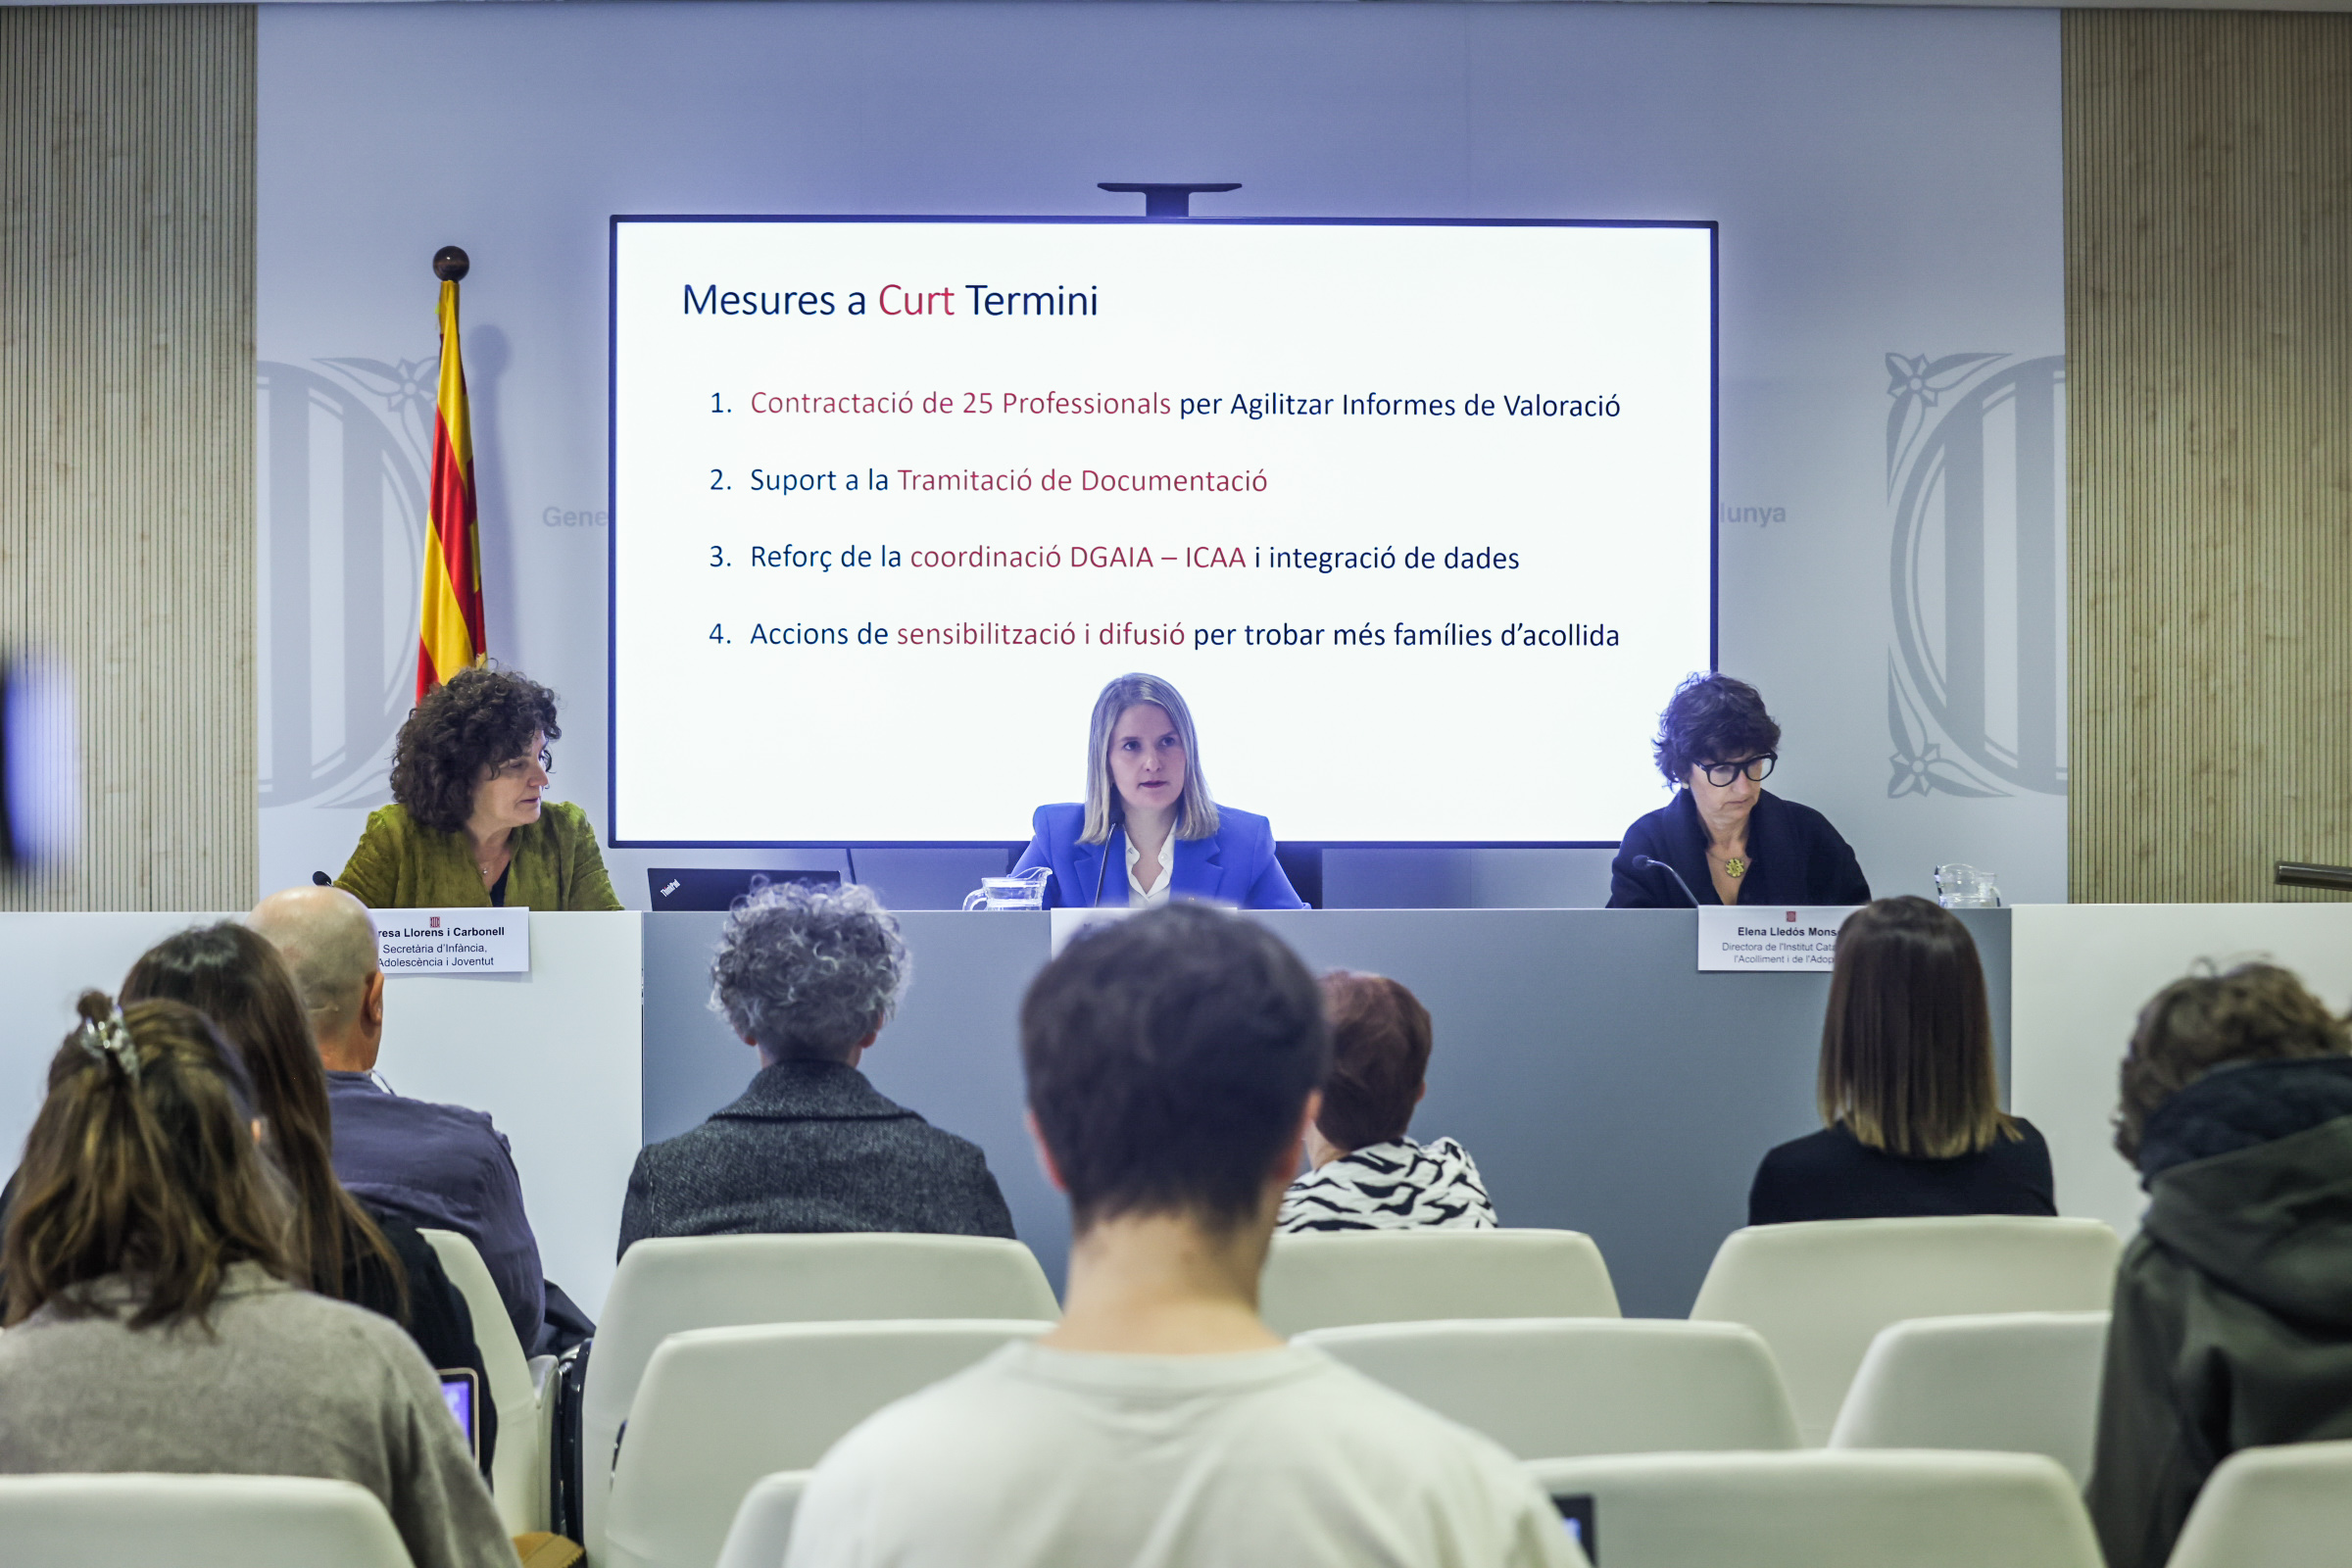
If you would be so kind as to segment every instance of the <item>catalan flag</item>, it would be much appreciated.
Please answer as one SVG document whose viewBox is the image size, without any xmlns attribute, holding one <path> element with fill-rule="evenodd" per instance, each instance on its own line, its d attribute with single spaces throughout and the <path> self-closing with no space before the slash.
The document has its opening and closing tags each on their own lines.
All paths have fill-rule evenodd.
<svg viewBox="0 0 2352 1568">
<path fill-rule="evenodd" d="M 428 506 L 428 523 L 422 582 L 416 686 L 417 701 L 460 670 L 479 662 L 486 653 L 475 493 L 466 393 L 460 352 L 458 277 L 466 270 L 462 259 L 443 273 L 439 299 L 440 366 Z"/>
</svg>

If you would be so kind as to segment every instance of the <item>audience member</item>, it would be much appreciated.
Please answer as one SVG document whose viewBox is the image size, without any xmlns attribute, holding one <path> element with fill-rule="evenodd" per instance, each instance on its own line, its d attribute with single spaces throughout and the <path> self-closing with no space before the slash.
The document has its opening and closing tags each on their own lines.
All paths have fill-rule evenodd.
<svg viewBox="0 0 2352 1568">
<path fill-rule="evenodd" d="M 124 1004 L 158 999 L 183 1003 L 202 1011 L 238 1051 L 274 1161 L 292 1189 L 292 1251 L 313 1290 L 368 1308 L 403 1324 L 435 1369 L 471 1368 L 481 1389 L 489 1387 L 466 1302 L 415 1227 L 394 1214 L 369 1210 L 342 1189 L 330 1157 L 332 1127 L 322 1069 L 295 986 L 271 944 L 235 921 L 182 931 L 153 947 L 133 964 L 121 989 Z M 492 1400 L 478 1400 L 485 1471 L 494 1453 L 497 1424 Z"/>
<path fill-rule="evenodd" d="M 758 1055 L 760 1066 L 745 1094 L 695 1129 L 641 1151 L 627 1186 L 618 1250 L 650 1237 L 819 1232 L 917 1232 L 1012 1237 L 1011 1217 L 981 1150 L 880 1095 L 858 1068 L 908 983 L 909 960 L 895 920 L 861 885 L 822 890 L 783 883 L 761 889 L 736 908 L 725 928 L 713 965 L 711 1007 Z"/>
<path fill-rule="evenodd" d="M 1874 902 L 1851 914 L 1839 930 L 1819 1062 L 1817 1102 L 1825 1130 L 1772 1149 L 1759 1165 L 1749 1198 L 1749 1224 L 1852 1218 L 1969 1214 L 2055 1215 L 2053 1181 L 2047 1146 L 2030 1122 L 2001 1110 L 1989 1008 L 1980 957 L 1966 927 L 1955 915 L 1925 899 L 1907 896 Z"/>
<path fill-rule="evenodd" d="M 1317 1116 L 1305 1135 L 1309 1171 L 1290 1184 L 1276 1227 L 1285 1232 L 1424 1228 L 1492 1228 L 1499 1224 L 1473 1161 L 1457 1141 L 1445 1137 L 1423 1146 L 1406 1136 L 1410 1121 L 1426 1091 L 1426 1069 L 1434 1039 L 1429 1012 L 1406 987 L 1387 977 L 1334 970 L 1321 983 L 1333 1042 L 1333 1063 Z"/>
<path fill-rule="evenodd" d="M 861 1423 L 823 1458 L 800 1506 L 787 1568 L 884 1563 L 912 1568 L 994 1568 L 1083 1563 L 1412 1565 L 1423 1568 L 1577 1563 L 1581 1560 L 1545 1497 L 1504 1450 L 1306 1347 L 1285 1346 L 1256 1315 L 1256 1287 L 1280 1201 L 1297 1167 L 1331 1055 L 1320 996 L 1299 960 L 1266 929 L 1200 905 L 1174 904 L 1082 935 L 1039 974 L 1022 1004 L 1021 1029 L 1031 1120 L 1051 1175 L 1070 1200 L 1074 1233 L 1064 1318 L 1040 1342 L 1018 1344 Z"/>
<path fill-rule="evenodd" d="M 366 906 L 338 888 L 306 887 L 281 892 L 261 903 L 246 922 L 273 944 L 285 960 L 306 1006 L 325 1077 L 332 1121 L 332 1165 L 345 1188 L 379 1212 L 394 1213 L 416 1226 L 465 1235 L 482 1256 L 526 1356 L 539 1337 L 546 1301 L 541 1260 L 509 1145 L 485 1112 L 397 1096 L 373 1076 L 383 1035 L 385 991 L 374 926 Z"/>
<path fill-rule="evenodd" d="M 194 1008 L 159 1000 L 118 1010 L 95 991 L 79 1002 L 80 1022 L 49 1066 L 48 1095 L 29 1137 L 5 1245 L 7 1333 L 0 1335 L 0 1471 L 218 1473 L 317 1477 L 356 1482 L 382 1501 L 417 1568 L 514 1568 L 514 1553 L 429 1367 L 406 1335 L 379 1316 L 305 1291 L 279 1188 L 255 1146 L 262 1109 L 234 1054 Z"/>
<path fill-rule="evenodd" d="M 2119 1269 L 2101 1393 L 2095 1457 L 2087 1498 L 2110 1568 L 2161 1568 L 2203 1483 L 2223 1459 L 2241 1447 L 2352 1437 L 2352 1056 L 2344 1026 L 2287 971 L 2263 962 L 2170 984 L 2143 1008 L 2123 1063 L 2115 1147 L 2136 1166 L 2151 1201 Z"/>
</svg>

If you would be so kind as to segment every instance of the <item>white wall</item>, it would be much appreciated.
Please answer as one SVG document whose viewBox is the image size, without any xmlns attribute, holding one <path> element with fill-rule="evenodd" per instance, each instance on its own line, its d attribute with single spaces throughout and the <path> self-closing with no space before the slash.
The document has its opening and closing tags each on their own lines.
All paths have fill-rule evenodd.
<svg viewBox="0 0 2352 1568">
<path fill-rule="evenodd" d="M 2105 1219 L 2128 1238 L 2137 1230 L 2145 1201 L 2135 1173 L 2112 1148 L 2112 1118 L 2118 1102 L 2118 1071 L 2140 1008 L 2157 990 L 2207 962 L 2222 968 L 2257 956 L 2285 965 L 2338 1013 L 2352 1005 L 2352 906 L 2313 904 L 2115 905 L 2018 907 L 2012 920 L 2012 1108 L 2036 1124 L 2049 1141 L 2061 1213 Z"/>
<path fill-rule="evenodd" d="M 1759 683 L 1788 730 L 1776 789 L 1830 812 L 1882 891 L 1921 890 L 1939 859 L 1995 867 L 2014 900 L 2065 898 L 2060 398 L 2048 395 L 2063 337 L 2058 22 L 2056 12 L 1723 6 L 1075 6 L 989 3 L 267 6 L 260 17 L 258 269 L 265 890 L 338 866 L 383 786 L 390 735 L 409 704 L 424 436 L 431 416 L 433 250 L 457 242 L 474 258 L 465 303 L 492 652 L 557 686 L 568 701 L 555 787 L 605 814 L 607 220 L 612 213 L 1132 213 L 1099 179 L 1241 179 L 1244 189 L 1200 204 L 1222 215 L 1705 218 L 1721 221 L 1721 665 Z M 1346 852 L 1330 878 L 1349 903 L 1586 903 L 1600 891 L 1588 858 L 1564 852 Z M 614 854 L 614 883 L 641 904 L 647 863 L 760 863 L 741 852 Z M 1983 481 L 1982 505 L 1911 479 L 1963 472 Z M 777 854 L 768 863 L 839 864 L 838 856 Z M 920 894 L 971 885 L 961 866 Z"/>
</svg>

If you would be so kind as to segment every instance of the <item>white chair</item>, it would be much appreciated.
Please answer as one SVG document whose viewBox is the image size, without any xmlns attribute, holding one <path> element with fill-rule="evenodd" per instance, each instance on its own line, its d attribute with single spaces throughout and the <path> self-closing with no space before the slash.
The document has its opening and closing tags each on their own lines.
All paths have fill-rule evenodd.
<svg viewBox="0 0 2352 1568">
<path fill-rule="evenodd" d="M 745 1495 L 736 1512 L 717 1560 L 716 1568 L 779 1568 L 789 1544 L 793 1522 L 811 1472 L 804 1470 L 774 1473 L 757 1482 Z"/>
<path fill-rule="evenodd" d="M 1015 1240 L 956 1236 L 859 1233 L 657 1239 L 637 1243 L 622 1256 L 608 1294 L 598 1335 L 589 1353 L 581 1401 L 583 1542 L 593 1562 L 601 1549 L 615 1440 L 649 1360 L 663 1338 L 678 1331 L 750 1324 L 919 1318 L 1054 1319 L 1059 1306 L 1034 1255 Z"/>
<path fill-rule="evenodd" d="M 1972 1313 L 2096 1310 L 2109 1306 L 2121 1242 L 2110 1228 L 2097 1220 L 1993 1216 L 1810 1222 L 1744 1228 L 1726 1238 L 1700 1288 L 1690 1318 L 1743 1322 L 1764 1334 L 1787 1383 L 1804 1443 L 1824 1445 L 1865 1351 L 1880 1329 L 1903 1319 Z"/>
<path fill-rule="evenodd" d="M 1838 1413 L 1827 1446 L 1834 1448 L 1943 1448 L 2045 1453 L 2067 1468 L 2079 1489 L 2087 1482 L 2094 1446 L 2109 1312 L 1985 1314 L 1913 1319 L 1891 1325 L 1874 1338 Z"/>
<path fill-rule="evenodd" d="M 809 1469 L 840 1437 L 880 1407 L 963 1369 L 1008 1343 L 1036 1337 L 1053 1327 L 1049 1321 L 934 1320 L 862 1323 L 802 1323 L 691 1331 L 670 1336 L 658 1348 L 640 1385 L 612 1477 L 599 1568 L 711 1568 L 748 1492 L 760 1478 L 780 1470 Z"/>
<path fill-rule="evenodd" d="M 1986 1453 L 1810 1450 L 1785 1453 L 1645 1454 L 1537 1461 L 1527 1468 L 1553 1497 L 1580 1495 L 1592 1499 L 1592 1556 L 1607 1568 L 2104 1568 L 2084 1507 L 2062 1467 L 2042 1455 Z"/>
<path fill-rule="evenodd" d="M 1797 1447 L 1796 1422 L 1763 1338 L 1741 1325 L 1656 1320 L 1589 1319 L 1498 1319 L 1358 1326 L 1313 1331 L 1298 1338 L 1442 1414 L 1487 1435 L 1523 1459 L 1664 1450 L 1785 1449 Z"/>
<path fill-rule="evenodd" d="M 1590 1236 L 1570 1231 L 1535 1229 L 1427 1230 L 1283 1234 L 1275 1235 L 1260 1281 L 1260 1314 L 1275 1332 L 1289 1336 L 1314 1329 L 1371 1323 L 1495 1317 L 1618 1317 L 1619 1306 L 1605 1262 Z"/>
<path fill-rule="evenodd" d="M 0 1477 L 0 1561 L 12 1568 L 113 1568 L 140 1562 L 197 1568 L 412 1568 L 407 1549 L 379 1499 L 361 1486 L 337 1480 L 231 1475 L 61 1474 Z"/>
<path fill-rule="evenodd" d="M 2166 1568 L 2305 1568 L 2324 1563 L 2340 1563 L 2352 1554 L 2352 1442 L 2338 1441 L 2242 1449 L 2225 1459 L 2209 1477 L 2192 1507 Z"/>
<path fill-rule="evenodd" d="M 496 1409 L 499 1431 L 491 1477 L 494 1497 L 510 1536 L 547 1529 L 549 1491 L 538 1390 L 505 1305 L 481 1256 L 468 1239 L 453 1231 L 419 1228 L 466 1303 L 490 1387 L 485 1394 Z"/>
</svg>

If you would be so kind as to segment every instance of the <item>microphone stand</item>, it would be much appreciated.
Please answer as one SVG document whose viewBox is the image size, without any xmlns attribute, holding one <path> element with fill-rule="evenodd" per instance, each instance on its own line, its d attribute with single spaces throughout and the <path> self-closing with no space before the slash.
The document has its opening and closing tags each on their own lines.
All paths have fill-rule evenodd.
<svg viewBox="0 0 2352 1568">
<path fill-rule="evenodd" d="M 1640 870 L 1658 869 L 1666 872 L 1684 893 L 1694 909 L 1700 907 L 1699 902 L 1692 893 L 1689 885 L 1671 865 L 1661 860 L 1645 856 L 1637 856 L 1634 859 L 1635 868 Z"/>
<path fill-rule="evenodd" d="M 1105 837 L 1102 861 L 1100 865 L 1091 906 L 1099 908 L 1113 838 L 1123 832 L 1123 808 L 1114 786 L 1110 810 L 1110 826 L 1112 831 Z"/>
</svg>

